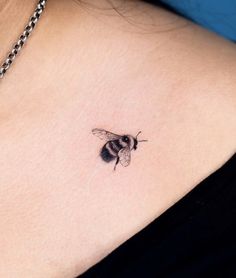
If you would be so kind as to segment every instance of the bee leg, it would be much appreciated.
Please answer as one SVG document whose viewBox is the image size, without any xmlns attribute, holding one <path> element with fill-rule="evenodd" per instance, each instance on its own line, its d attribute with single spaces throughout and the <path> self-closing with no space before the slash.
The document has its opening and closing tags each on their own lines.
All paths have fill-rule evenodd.
<svg viewBox="0 0 236 278">
<path fill-rule="evenodd" d="M 116 169 L 116 167 L 119 162 L 119 158 L 118 156 L 114 167 L 114 172 Z"/>
</svg>

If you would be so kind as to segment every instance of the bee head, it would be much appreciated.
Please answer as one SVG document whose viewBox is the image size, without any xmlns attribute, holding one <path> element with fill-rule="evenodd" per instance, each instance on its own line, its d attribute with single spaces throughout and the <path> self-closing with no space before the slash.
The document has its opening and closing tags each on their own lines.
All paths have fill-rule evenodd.
<svg viewBox="0 0 236 278">
<path fill-rule="evenodd" d="M 121 139 L 121 141 L 129 146 L 132 151 L 132 149 L 136 150 L 137 148 L 138 143 L 141 142 L 145 142 L 148 140 L 138 140 L 137 136 L 138 138 L 138 135 L 142 132 L 140 132 L 135 136 L 137 137 L 134 137 L 130 135 L 123 135 Z"/>
<path fill-rule="evenodd" d="M 137 145 L 135 142 L 136 140 L 133 136 L 129 135 L 123 135 L 121 139 L 124 144 L 125 142 L 125 145 L 128 145 L 130 149 L 130 150 L 134 148 L 135 149 L 136 149 L 136 145 Z"/>
</svg>

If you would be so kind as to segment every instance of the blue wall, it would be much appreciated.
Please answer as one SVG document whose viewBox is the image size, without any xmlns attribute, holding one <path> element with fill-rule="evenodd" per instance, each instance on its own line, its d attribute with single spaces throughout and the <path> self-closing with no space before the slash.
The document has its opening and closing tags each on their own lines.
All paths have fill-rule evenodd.
<svg viewBox="0 0 236 278">
<path fill-rule="evenodd" d="M 214 31 L 223 36 L 236 42 L 236 0 L 162 0 L 162 2 L 167 4 L 182 14 L 190 18 L 194 21 L 207 28 Z"/>
</svg>

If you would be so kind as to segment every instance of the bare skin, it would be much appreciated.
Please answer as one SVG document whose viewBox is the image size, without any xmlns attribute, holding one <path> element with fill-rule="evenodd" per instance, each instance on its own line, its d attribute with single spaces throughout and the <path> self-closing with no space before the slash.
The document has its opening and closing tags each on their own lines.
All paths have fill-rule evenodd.
<svg viewBox="0 0 236 278">
<path fill-rule="evenodd" d="M 74 277 L 93 265 L 157 217 L 180 199 L 203 179 L 225 163 L 235 151 L 236 133 L 236 49 L 235 45 L 171 14 L 138 1 L 126 5 L 126 14 L 122 18 L 115 10 L 105 9 L 106 1 L 97 1 L 98 9 L 78 4 L 74 1 L 49 0 L 47 8 L 35 32 L 9 72 L 0 84 L 0 254 L 0 277 L 36 278 L 41 277 Z M 126 133 L 135 135 L 141 129 L 143 138 L 150 141 L 138 146 L 138 151 L 132 152 L 131 166 L 124 168 L 120 165 L 113 171 L 114 164 L 107 164 L 99 158 L 99 151 L 103 143 L 92 135 L 91 130 L 98 127 L 120 134 Z M 22 30 L 37 1 L 8 0 L 0 5 L 0 33 L 1 43 L 0 56 L 4 57 L 11 44 Z"/>
</svg>

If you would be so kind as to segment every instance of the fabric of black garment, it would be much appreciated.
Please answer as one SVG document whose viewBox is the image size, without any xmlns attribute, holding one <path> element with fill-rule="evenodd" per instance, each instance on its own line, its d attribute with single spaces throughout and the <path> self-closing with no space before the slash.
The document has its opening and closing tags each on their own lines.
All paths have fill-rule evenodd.
<svg viewBox="0 0 236 278">
<path fill-rule="evenodd" d="M 146 278 L 179 277 L 183 278 L 204 277 L 236 277 L 236 227 L 235 223 L 236 215 L 236 154 L 226 162 L 226 163 L 196 186 L 188 193 L 147 226 L 128 240 L 106 257 L 94 266 L 78 277 L 83 278 L 116 278 L 141 277 Z"/>
</svg>

